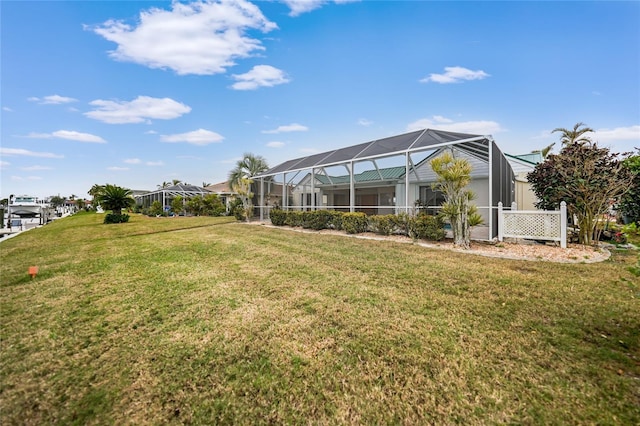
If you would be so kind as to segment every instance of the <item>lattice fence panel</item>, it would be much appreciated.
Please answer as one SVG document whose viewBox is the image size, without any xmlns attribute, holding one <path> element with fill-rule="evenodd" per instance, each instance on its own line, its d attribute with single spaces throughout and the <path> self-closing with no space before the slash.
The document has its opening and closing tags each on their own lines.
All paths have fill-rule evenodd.
<svg viewBox="0 0 640 426">
<path fill-rule="evenodd" d="M 504 229 L 503 236 L 508 237 L 544 239 L 557 240 L 561 237 L 561 218 L 559 213 L 539 213 L 523 214 L 523 212 L 503 212 L 504 222 Z"/>
</svg>

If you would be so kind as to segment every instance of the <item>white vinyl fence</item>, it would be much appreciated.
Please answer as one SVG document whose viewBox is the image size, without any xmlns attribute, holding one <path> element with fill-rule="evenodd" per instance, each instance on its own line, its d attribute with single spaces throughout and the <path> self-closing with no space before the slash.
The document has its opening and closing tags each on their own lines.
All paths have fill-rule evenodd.
<svg viewBox="0 0 640 426">
<path fill-rule="evenodd" d="M 502 242 L 504 238 L 518 238 L 540 240 L 559 241 L 562 248 L 567 248 L 567 215 L 566 204 L 563 200 L 560 205 L 560 210 L 554 211 L 540 211 L 536 210 L 518 211 L 514 203 L 511 210 L 504 210 L 502 203 L 498 203 L 498 240 Z"/>
</svg>

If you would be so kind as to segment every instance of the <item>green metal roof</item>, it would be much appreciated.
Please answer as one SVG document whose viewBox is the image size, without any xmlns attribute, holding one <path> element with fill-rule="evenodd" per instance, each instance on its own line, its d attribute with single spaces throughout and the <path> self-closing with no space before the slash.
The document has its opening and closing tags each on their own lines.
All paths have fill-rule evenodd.
<svg viewBox="0 0 640 426">
<path fill-rule="evenodd" d="M 354 175 L 354 182 L 358 183 L 385 180 L 395 180 L 401 178 L 405 172 L 405 166 L 399 166 L 397 167 L 384 168 L 368 170 Z M 324 175 L 316 174 L 315 178 L 323 184 L 335 184 L 333 185 L 342 184 L 348 184 L 350 181 L 349 175 L 333 176 L 328 177 Z"/>
<path fill-rule="evenodd" d="M 535 165 L 542 162 L 543 160 L 542 154 L 538 151 L 539 152 L 534 152 L 526 154 L 514 155 L 505 153 L 505 156 L 513 158 L 530 163 L 533 165 Z"/>
</svg>

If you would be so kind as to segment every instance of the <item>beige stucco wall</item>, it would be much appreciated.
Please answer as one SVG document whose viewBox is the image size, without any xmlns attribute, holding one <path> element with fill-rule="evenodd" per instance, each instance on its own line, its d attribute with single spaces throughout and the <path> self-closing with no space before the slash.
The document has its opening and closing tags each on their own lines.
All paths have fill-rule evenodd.
<svg viewBox="0 0 640 426">
<path fill-rule="evenodd" d="M 537 198 L 526 178 L 526 173 L 521 173 L 516 176 L 515 191 L 515 200 L 517 204 L 517 210 L 537 210 L 534 204 L 537 200 Z"/>
</svg>

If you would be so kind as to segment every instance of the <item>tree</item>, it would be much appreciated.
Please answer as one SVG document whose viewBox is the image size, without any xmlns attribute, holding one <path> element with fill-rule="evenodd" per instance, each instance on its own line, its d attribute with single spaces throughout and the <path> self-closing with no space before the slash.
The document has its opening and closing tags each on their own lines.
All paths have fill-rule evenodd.
<svg viewBox="0 0 640 426">
<path fill-rule="evenodd" d="M 163 181 L 162 184 L 157 185 L 158 189 L 163 189 L 167 188 L 171 186 L 171 183 L 166 181 Z"/>
<path fill-rule="evenodd" d="M 114 215 L 122 215 L 122 208 L 128 208 L 134 205 L 135 201 L 132 195 L 132 191 L 129 189 L 110 184 L 106 184 L 98 195 L 97 200 L 99 204 L 106 210 L 111 210 Z"/>
<path fill-rule="evenodd" d="M 450 222 L 453 234 L 455 246 L 466 249 L 470 249 L 470 227 L 481 223 L 482 219 L 477 212 L 477 207 L 469 203 L 476 197 L 473 192 L 465 189 L 470 182 L 472 167 L 466 159 L 455 159 L 450 153 L 446 152 L 440 156 L 431 160 L 430 165 L 437 176 L 437 181 L 433 185 L 434 189 L 442 192 L 445 198 L 441 212 Z"/>
<path fill-rule="evenodd" d="M 104 185 L 102 185 L 94 184 L 90 189 L 88 192 L 88 194 L 92 196 L 93 200 L 94 199 L 104 190 Z"/>
<path fill-rule="evenodd" d="M 66 201 L 64 197 L 58 196 L 53 196 L 49 198 L 49 203 L 52 207 L 56 208 L 60 207 L 64 205 Z"/>
<path fill-rule="evenodd" d="M 234 189 L 237 193 L 242 203 L 242 212 L 234 211 L 233 213 L 239 220 L 244 219 L 248 222 L 252 216 L 253 211 L 253 207 L 252 200 L 253 194 L 251 191 L 251 185 L 254 181 L 251 179 L 246 177 L 242 177 L 239 182 L 235 185 Z"/>
<path fill-rule="evenodd" d="M 178 179 L 173 179 L 172 181 L 172 185 L 174 186 L 182 183 L 182 181 Z"/>
<path fill-rule="evenodd" d="M 581 144 L 588 143 L 588 144 L 592 143 L 591 139 L 587 136 L 584 135 L 587 133 L 594 132 L 594 130 L 588 127 L 584 123 L 580 122 L 574 125 L 573 129 L 570 130 L 565 128 L 555 128 L 551 133 L 557 132 L 561 133 L 561 137 L 560 141 L 563 146 L 572 144 L 576 143 Z"/>
<path fill-rule="evenodd" d="M 157 200 L 153 201 L 150 207 L 149 214 L 155 216 L 161 216 L 164 214 L 163 207 L 161 202 Z"/>
<path fill-rule="evenodd" d="M 178 195 L 172 200 L 171 205 L 171 210 L 176 216 L 180 214 L 183 211 L 184 207 L 184 200 L 182 196 Z"/>
<path fill-rule="evenodd" d="M 204 181 L 202 183 L 202 188 L 205 188 L 212 185 L 212 183 Z"/>
<path fill-rule="evenodd" d="M 550 156 L 543 162 L 539 164 L 526 176 L 539 200 L 535 207 L 548 210 L 556 210 L 561 201 L 566 201 L 569 214 L 576 216 L 579 228 L 579 243 L 588 245 L 598 240 L 600 230 L 597 228 L 598 220 L 628 189 L 632 181 L 632 175 L 618 158 L 619 154 L 613 154 L 606 148 L 599 148 L 596 143 L 577 140 L 564 145 L 559 154 Z"/>
<path fill-rule="evenodd" d="M 207 194 L 203 199 L 203 209 L 205 214 L 212 216 L 220 216 L 224 214 L 226 210 L 225 206 L 220 199 L 217 194 Z"/>
<path fill-rule="evenodd" d="M 628 191 L 623 195 L 619 206 L 619 210 L 624 219 L 630 222 L 635 222 L 640 224 L 640 149 L 638 149 L 639 154 L 629 157 L 623 161 L 623 165 L 628 169 L 633 176 L 633 180 Z"/>
<path fill-rule="evenodd" d="M 242 178 L 251 178 L 256 175 L 269 169 L 266 159 L 262 156 L 249 153 L 245 153 L 242 159 L 237 162 L 235 167 L 229 174 L 229 182 L 232 189 L 239 184 Z"/>
</svg>

